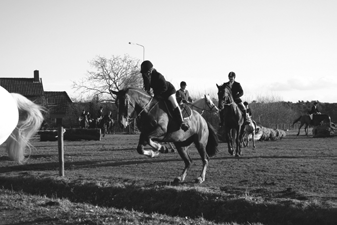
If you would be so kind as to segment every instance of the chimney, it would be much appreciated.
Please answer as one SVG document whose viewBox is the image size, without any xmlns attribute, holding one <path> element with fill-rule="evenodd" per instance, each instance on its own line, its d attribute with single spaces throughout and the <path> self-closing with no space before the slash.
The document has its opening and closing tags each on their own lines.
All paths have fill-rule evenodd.
<svg viewBox="0 0 337 225">
<path fill-rule="evenodd" d="M 39 71 L 38 70 L 34 70 L 34 82 L 40 82 L 39 75 Z"/>
</svg>

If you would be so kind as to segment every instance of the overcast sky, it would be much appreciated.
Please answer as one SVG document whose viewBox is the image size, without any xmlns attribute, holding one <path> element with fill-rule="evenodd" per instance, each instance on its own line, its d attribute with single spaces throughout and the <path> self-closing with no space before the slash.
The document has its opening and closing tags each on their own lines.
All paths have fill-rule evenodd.
<svg viewBox="0 0 337 225">
<path fill-rule="evenodd" d="M 244 99 L 250 101 L 260 97 L 272 96 L 284 101 L 315 100 L 322 102 L 337 102 L 336 86 L 337 80 L 337 0 L 202 0 L 133 0 L 16 0 L 0 0 L 0 58 L 1 62 L 0 77 L 33 77 L 33 70 L 39 70 L 46 91 L 67 91 L 70 97 L 75 97 L 79 94 L 72 89 L 72 82 L 81 80 L 90 68 L 89 62 L 97 56 L 128 55 L 138 60 L 143 60 L 143 47 L 127 44 L 133 42 L 145 46 L 145 58 L 151 60 L 158 71 L 178 89 L 181 80 L 187 81 L 187 87 L 192 96 L 207 93 L 216 96 L 216 84 L 221 84 L 227 81 L 228 72 L 234 71 L 245 92 Z"/>
</svg>

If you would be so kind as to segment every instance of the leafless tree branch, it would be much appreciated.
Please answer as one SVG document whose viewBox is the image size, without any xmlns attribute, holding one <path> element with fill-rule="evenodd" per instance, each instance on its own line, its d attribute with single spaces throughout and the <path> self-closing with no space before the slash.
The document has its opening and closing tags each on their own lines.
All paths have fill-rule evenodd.
<svg viewBox="0 0 337 225">
<path fill-rule="evenodd" d="M 80 94 L 85 95 L 98 95 L 101 101 L 113 98 L 114 100 L 115 96 L 110 95 L 109 89 L 117 91 L 129 87 L 142 87 L 142 78 L 139 72 L 139 61 L 131 58 L 127 55 L 123 56 L 113 56 L 109 59 L 101 56 L 95 58 L 89 63 L 93 67 L 93 71 L 88 71 L 84 78 L 77 82 L 73 82 L 73 88 L 80 92 Z"/>
</svg>

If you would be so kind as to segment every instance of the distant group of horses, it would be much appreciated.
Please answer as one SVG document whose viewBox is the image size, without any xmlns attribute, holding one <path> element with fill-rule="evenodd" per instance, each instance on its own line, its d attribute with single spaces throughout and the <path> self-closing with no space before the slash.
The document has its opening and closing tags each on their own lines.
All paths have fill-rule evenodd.
<svg viewBox="0 0 337 225">
<path fill-rule="evenodd" d="M 90 119 L 85 116 L 81 116 L 79 117 L 80 127 L 83 128 L 100 128 L 103 137 L 106 135 L 104 134 L 111 133 L 112 131 L 112 129 L 114 125 L 114 120 L 107 115 L 103 116 L 104 117 L 94 119 Z"/>
</svg>

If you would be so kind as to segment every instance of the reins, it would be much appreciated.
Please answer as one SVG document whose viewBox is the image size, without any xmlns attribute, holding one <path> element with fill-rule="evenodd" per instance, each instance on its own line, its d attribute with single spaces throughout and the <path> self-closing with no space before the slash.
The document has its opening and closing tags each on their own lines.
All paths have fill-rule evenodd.
<svg viewBox="0 0 337 225">
<path fill-rule="evenodd" d="M 139 106 L 141 107 L 141 111 L 138 113 L 137 113 L 136 117 L 133 117 L 133 119 L 136 118 L 134 119 L 138 119 L 143 112 L 149 113 L 159 102 L 158 100 L 152 107 L 147 110 L 146 110 L 147 108 L 151 103 L 154 98 L 152 96 L 150 100 L 144 107 Z"/>
</svg>

